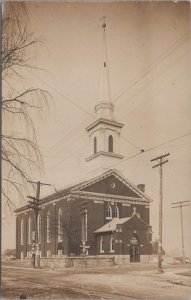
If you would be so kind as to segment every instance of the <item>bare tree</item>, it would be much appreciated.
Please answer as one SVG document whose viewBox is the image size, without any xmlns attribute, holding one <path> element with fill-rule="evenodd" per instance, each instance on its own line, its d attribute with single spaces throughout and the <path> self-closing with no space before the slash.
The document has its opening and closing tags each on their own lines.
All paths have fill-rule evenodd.
<svg viewBox="0 0 191 300">
<path fill-rule="evenodd" d="M 70 255 L 71 253 L 75 254 L 79 254 L 79 246 L 81 239 L 81 223 L 79 219 L 79 205 L 74 204 L 69 201 L 63 200 L 62 204 L 60 208 L 61 210 L 61 214 L 59 214 L 59 210 L 55 213 L 56 212 L 52 212 L 51 217 L 50 227 L 51 237 L 53 240 L 56 236 L 56 238 L 58 245 L 58 250 L 64 250 L 64 254 L 66 255 Z"/>
<path fill-rule="evenodd" d="M 24 3 L 6 2 L 4 5 L 2 27 L 2 76 L 3 82 L 2 117 L 3 121 L 2 140 L 2 160 L 3 178 L 2 191 L 4 208 L 11 210 L 16 207 L 16 198 L 19 198 L 23 204 L 26 200 L 27 182 L 30 178 L 30 173 L 35 168 L 40 168 L 42 165 L 42 159 L 36 138 L 34 122 L 32 116 L 36 110 L 42 111 L 44 107 L 48 105 L 50 96 L 47 91 L 37 87 L 29 86 L 25 82 L 25 71 L 34 68 L 33 61 L 35 50 L 35 46 L 41 42 L 33 37 L 31 30 L 27 10 Z"/>
</svg>

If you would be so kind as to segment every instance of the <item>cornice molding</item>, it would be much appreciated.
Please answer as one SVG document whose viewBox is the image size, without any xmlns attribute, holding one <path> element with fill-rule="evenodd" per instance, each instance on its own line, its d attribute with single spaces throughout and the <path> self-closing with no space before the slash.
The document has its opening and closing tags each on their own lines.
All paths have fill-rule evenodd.
<svg viewBox="0 0 191 300">
<path fill-rule="evenodd" d="M 124 204 L 135 204 L 148 205 L 148 202 L 141 198 L 131 197 L 122 196 L 109 194 L 95 193 L 83 191 L 72 191 L 71 194 L 74 197 L 78 199 L 93 200 L 98 201 L 102 201 L 100 202 L 106 201 L 110 202 L 112 201 Z"/>
<path fill-rule="evenodd" d="M 86 161 L 92 160 L 93 159 L 99 156 L 106 156 L 115 158 L 122 159 L 124 158 L 124 156 L 117 154 L 116 154 L 112 152 L 111 152 L 100 151 L 92 155 L 87 158 L 86 157 Z"/>
<path fill-rule="evenodd" d="M 101 123 L 102 123 L 114 126 L 120 128 L 121 128 L 125 125 L 116 121 L 103 118 L 99 118 L 88 126 L 86 127 L 86 131 L 89 131 L 96 126 Z"/>
</svg>

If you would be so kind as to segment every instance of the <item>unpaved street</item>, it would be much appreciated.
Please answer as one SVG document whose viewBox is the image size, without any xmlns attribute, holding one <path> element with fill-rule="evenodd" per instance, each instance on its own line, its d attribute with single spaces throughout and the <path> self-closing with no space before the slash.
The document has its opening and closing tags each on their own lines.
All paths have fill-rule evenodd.
<svg viewBox="0 0 191 300">
<path fill-rule="evenodd" d="M 4 266 L 2 271 L 3 289 L 3 298 L 18 299 L 20 294 L 25 294 L 27 298 L 40 299 L 166 299 L 189 299 L 191 295 L 191 279 L 190 275 L 191 265 L 173 266 L 166 267 L 164 275 L 157 274 L 156 265 L 136 264 L 132 264 L 127 266 L 117 266 L 105 268 L 77 270 L 70 269 L 50 271 L 52 270 L 39 269 L 21 268 L 9 266 Z M 181 273 L 189 275 L 187 277 Z"/>
</svg>

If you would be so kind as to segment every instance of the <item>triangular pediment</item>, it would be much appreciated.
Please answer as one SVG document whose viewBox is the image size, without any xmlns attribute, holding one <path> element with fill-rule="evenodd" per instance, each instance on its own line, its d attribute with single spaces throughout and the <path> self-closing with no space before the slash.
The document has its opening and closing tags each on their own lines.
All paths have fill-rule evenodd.
<svg viewBox="0 0 191 300">
<path fill-rule="evenodd" d="M 116 170 L 110 170 L 106 172 L 105 172 L 98 176 L 85 182 L 73 189 L 71 190 L 73 191 L 77 191 L 88 192 L 92 193 L 113 195 L 117 196 L 121 196 L 144 199 L 149 202 L 152 201 L 146 194 L 141 191 L 132 183 L 128 180 Z"/>
<path fill-rule="evenodd" d="M 140 198 L 140 196 L 128 186 L 122 182 L 114 175 L 111 175 L 106 178 L 100 180 L 80 190 L 85 191 L 99 193 L 105 194 L 118 195 L 123 196 Z"/>
<path fill-rule="evenodd" d="M 128 226 L 130 229 L 131 225 L 132 227 L 135 226 L 136 223 L 136 226 L 141 228 L 142 229 L 148 228 L 149 226 L 149 224 L 148 224 L 138 216 L 136 215 L 138 214 L 133 214 L 135 215 L 132 215 L 129 219 L 124 222 L 123 223 L 123 224 Z"/>
</svg>

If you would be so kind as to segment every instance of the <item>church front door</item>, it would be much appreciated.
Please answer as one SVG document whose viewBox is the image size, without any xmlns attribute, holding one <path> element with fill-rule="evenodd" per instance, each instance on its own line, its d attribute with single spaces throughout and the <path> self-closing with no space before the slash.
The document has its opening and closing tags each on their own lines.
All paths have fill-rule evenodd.
<svg viewBox="0 0 191 300">
<path fill-rule="evenodd" d="M 138 239 L 136 236 L 133 236 L 130 241 L 130 262 L 140 262 L 140 247 Z"/>
</svg>

